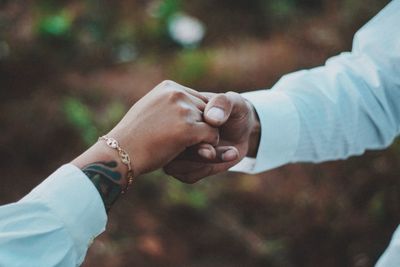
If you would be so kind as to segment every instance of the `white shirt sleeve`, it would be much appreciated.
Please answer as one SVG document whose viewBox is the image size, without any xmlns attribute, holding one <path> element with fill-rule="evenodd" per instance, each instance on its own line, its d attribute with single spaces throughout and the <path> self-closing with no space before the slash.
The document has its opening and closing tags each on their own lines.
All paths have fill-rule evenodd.
<svg viewBox="0 0 400 267">
<path fill-rule="evenodd" d="M 107 220 L 107 216 L 101 197 L 92 183 L 82 171 L 73 165 L 67 164 L 60 168 L 18 202 L 0 207 L 0 266 L 36 266 L 40 267 L 61 266 L 79 266 L 83 261 L 88 248 L 95 237 L 104 231 Z"/>
<path fill-rule="evenodd" d="M 246 158 L 231 170 L 255 173 L 271 169 L 292 162 L 318 162 L 337 159 L 344 159 L 350 156 L 362 154 L 365 150 L 383 148 L 389 145 L 400 132 L 400 0 L 394 0 L 355 35 L 352 52 L 339 55 L 328 60 L 325 66 L 305 71 L 301 71 L 285 76 L 269 91 L 264 90 L 242 94 L 254 105 L 259 116 L 262 130 L 260 144 L 256 159 Z M 400 225 L 392 237 L 391 243 L 376 265 L 376 267 L 400 267 Z"/>
<path fill-rule="evenodd" d="M 271 90 L 262 90 L 243 94 L 254 106 L 259 116 L 261 124 L 261 139 L 256 159 L 246 158 L 230 170 L 254 173 L 265 171 L 288 163 L 299 162 L 317 162 L 340 159 L 344 159 L 350 156 L 362 154 L 366 149 L 378 149 L 389 146 L 400 131 L 400 0 L 393 1 L 359 31 L 355 35 L 352 52 L 343 53 L 328 60 L 324 66 L 305 71 L 301 71 L 284 76 Z"/>
</svg>

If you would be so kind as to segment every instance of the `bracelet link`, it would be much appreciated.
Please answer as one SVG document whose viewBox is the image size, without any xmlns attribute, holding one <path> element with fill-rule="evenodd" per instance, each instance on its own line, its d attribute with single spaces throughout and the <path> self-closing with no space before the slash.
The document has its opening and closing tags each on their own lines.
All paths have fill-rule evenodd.
<svg viewBox="0 0 400 267">
<path fill-rule="evenodd" d="M 109 147 L 117 150 L 119 156 L 122 163 L 127 166 L 128 170 L 126 177 L 127 179 L 127 183 L 126 187 L 122 190 L 122 194 L 125 194 L 133 182 L 134 178 L 134 172 L 131 163 L 131 159 L 129 155 L 125 150 L 121 148 L 118 141 L 113 138 L 105 136 L 101 136 L 98 140 L 104 140 Z"/>
<path fill-rule="evenodd" d="M 119 155 L 121 160 L 125 165 L 129 166 L 131 162 L 130 159 L 130 158 L 127 152 L 121 149 L 122 150 L 118 150 Z"/>
</svg>

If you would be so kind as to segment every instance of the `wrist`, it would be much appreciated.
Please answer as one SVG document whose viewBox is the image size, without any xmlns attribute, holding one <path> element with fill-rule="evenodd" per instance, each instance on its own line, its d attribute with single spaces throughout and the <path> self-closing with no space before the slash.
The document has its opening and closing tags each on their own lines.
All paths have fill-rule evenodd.
<svg viewBox="0 0 400 267">
<path fill-rule="evenodd" d="M 114 148 L 109 141 L 112 139 L 108 139 L 104 140 L 100 140 L 97 142 L 85 152 L 71 162 L 73 164 L 82 170 L 82 171 L 94 185 L 102 198 L 105 209 L 109 211 L 112 206 L 122 193 L 122 194 L 126 192 L 133 179 L 132 173 L 125 157 L 122 149 L 118 145 Z"/>
<path fill-rule="evenodd" d="M 135 178 L 146 172 L 146 162 L 148 162 L 147 157 L 147 150 L 145 147 L 145 140 L 138 135 L 135 131 L 130 131 L 121 127 L 117 126 L 106 135 L 107 136 L 113 138 L 118 141 L 119 145 L 127 152 L 130 157 L 131 161 L 131 165 Z M 135 128 L 134 126 L 130 128 Z"/>
<path fill-rule="evenodd" d="M 249 157 L 255 158 L 257 155 L 258 150 L 260 141 L 261 133 L 261 127 L 258 115 L 254 107 L 250 102 L 246 100 L 246 102 L 249 107 L 250 113 L 251 113 L 250 118 L 250 127 L 251 131 L 249 136 L 248 145 L 248 151 L 246 156 Z"/>
<path fill-rule="evenodd" d="M 87 166 L 94 163 L 101 162 L 115 162 L 116 164 L 115 170 L 122 176 L 120 181 L 123 186 L 126 186 L 127 182 L 127 176 L 128 168 L 121 161 L 118 154 L 117 150 L 112 149 L 106 145 L 104 141 L 98 141 L 82 154 L 73 160 L 71 163 L 72 164 L 81 169 L 83 169 Z"/>
</svg>

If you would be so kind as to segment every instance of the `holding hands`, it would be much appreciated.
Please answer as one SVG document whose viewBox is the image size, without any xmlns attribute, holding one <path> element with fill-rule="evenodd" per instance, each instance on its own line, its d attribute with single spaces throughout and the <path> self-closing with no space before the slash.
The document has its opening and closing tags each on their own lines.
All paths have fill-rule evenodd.
<svg viewBox="0 0 400 267">
<path fill-rule="evenodd" d="M 133 106 L 122 119 L 106 136 L 118 140 L 119 145 L 130 155 L 134 174 L 136 176 L 164 167 L 165 172 L 186 183 L 193 183 L 207 176 L 226 171 L 240 161 L 245 155 L 255 156 L 257 150 L 260 128 L 255 110 L 252 105 L 237 93 L 229 92 L 225 94 L 201 93 L 171 81 L 163 81 Z M 108 148 L 103 142 L 99 141 L 83 154 L 72 162 L 81 169 L 95 162 L 118 161 L 116 153 Z M 116 169 L 122 177 L 126 177 L 127 169 L 123 164 L 117 164 Z M 128 182 L 123 178 L 118 184 L 125 186 Z"/>
<path fill-rule="evenodd" d="M 213 127 L 218 129 L 220 137 L 217 146 L 209 143 L 198 144 L 188 148 L 172 161 L 167 164 L 164 168 L 167 174 L 171 175 L 180 180 L 187 183 L 193 183 L 205 177 L 226 171 L 235 165 L 246 156 L 256 157 L 260 133 L 260 127 L 257 115 L 252 105 L 239 94 L 232 92 L 223 94 L 203 93 L 209 100 L 205 108 L 203 116 L 204 121 Z"/>
</svg>

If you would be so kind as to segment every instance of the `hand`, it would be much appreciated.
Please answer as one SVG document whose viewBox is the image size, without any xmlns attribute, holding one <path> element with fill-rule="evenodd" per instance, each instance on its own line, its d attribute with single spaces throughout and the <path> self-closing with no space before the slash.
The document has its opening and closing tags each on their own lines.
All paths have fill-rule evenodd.
<svg viewBox="0 0 400 267">
<path fill-rule="evenodd" d="M 107 135 L 117 140 L 122 148 L 126 150 L 131 157 L 134 172 L 136 176 L 156 169 L 161 167 L 170 161 L 187 148 L 196 144 L 204 142 L 215 145 L 218 143 L 218 130 L 210 126 L 203 121 L 202 115 L 208 101 L 207 97 L 191 89 L 182 86 L 170 81 L 166 81 L 161 83 L 135 104 L 127 113 L 124 117 Z M 109 148 L 103 142 L 99 142 L 72 163 L 80 167 L 99 159 L 99 155 L 105 152 L 108 158 L 111 155 L 117 156 L 116 152 Z"/>
<path fill-rule="evenodd" d="M 258 149 L 260 134 L 260 126 L 257 114 L 253 106 L 239 94 L 232 92 L 222 94 L 203 93 L 209 100 L 204 113 L 204 119 L 209 125 L 220 128 L 220 141 L 218 146 L 214 147 L 210 144 L 200 144 L 187 149 L 171 162 L 164 167 L 165 172 L 186 183 L 193 183 L 207 176 L 226 171 L 237 163 L 246 156 L 250 156 L 255 157 Z"/>
</svg>

